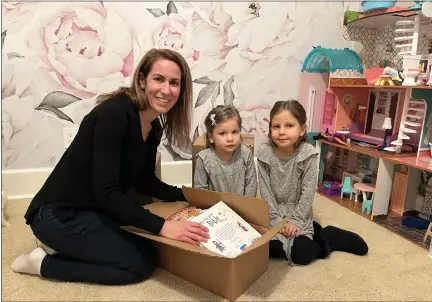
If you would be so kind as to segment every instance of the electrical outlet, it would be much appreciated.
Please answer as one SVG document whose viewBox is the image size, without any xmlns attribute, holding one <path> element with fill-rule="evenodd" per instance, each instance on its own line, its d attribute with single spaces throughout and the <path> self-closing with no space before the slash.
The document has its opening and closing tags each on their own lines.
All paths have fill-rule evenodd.
<svg viewBox="0 0 432 302">
<path fill-rule="evenodd" d="M 78 131 L 78 128 L 76 127 L 72 127 L 74 128 L 63 128 L 64 144 L 64 148 L 67 149 L 70 145 L 75 137 Z"/>
</svg>

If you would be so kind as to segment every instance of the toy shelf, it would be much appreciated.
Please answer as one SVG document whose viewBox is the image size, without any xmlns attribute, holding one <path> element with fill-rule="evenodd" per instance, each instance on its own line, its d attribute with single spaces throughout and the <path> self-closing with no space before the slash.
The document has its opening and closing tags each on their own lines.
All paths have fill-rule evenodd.
<svg viewBox="0 0 432 302">
<path fill-rule="evenodd" d="M 387 85 L 383 86 L 367 85 L 332 85 L 329 87 L 333 89 L 342 88 L 360 88 L 379 89 L 427 89 L 432 90 L 432 86 L 405 86 L 397 85 L 393 86 Z"/>
<path fill-rule="evenodd" d="M 373 220 L 375 216 L 386 215 L 391 211 L 389 205 L 394 203 L 392 200 L 393 174 L 397 165 L 405 165 L 408 170 L 406 175 L 407 181 L 403 185 L 402 202 L 397 205 L 401 208 L 397 216 L 401 216 L 407 211 L 414 209 L 420 182 L 421 171 L 432 172 L 432 158 L 429 151 L 422 151 L 418 157 L 416 153 L 403 153 L 397 154 L 389 152 L 380 151 L 376 148 L 368 148 L 356 145 L 352 143 L 348 146 L 328 141 L 320 138 L 317 142 L 321 151 L 320 160 L 320 174 L 319 176 L 320 182 L 323 182 L 325 165 L 327 158 L 327 146 L 333 146 L 339 149 L 343 149 L 357 153 L 368 155 L 378 160 L 378 167 L 375 185 L 375 196 L 372 208 L 372 213 L 367 217 Z"/>
<path fill-rule="evenodd" d="M 417 152 L 406 152 L 397 154 L 392 152 L 380 151 L 376 148 L 371 148 L 359 146 L 353 143 L 350 144 L 350 146 L 347 146 L 337 143 L 330 142 L 324 139 L 319 139 L 320 142 L 328 145 L 347 150 L 371 156 L 377 158 L 381 158 L 392 162 L 396 164 L 401 164 L 405 165 L 422 170 L 425 170 L 432 173 L 432 163 L 428 160 L 432 158 L 424 155 L 417 157 Z"/>
</svg>

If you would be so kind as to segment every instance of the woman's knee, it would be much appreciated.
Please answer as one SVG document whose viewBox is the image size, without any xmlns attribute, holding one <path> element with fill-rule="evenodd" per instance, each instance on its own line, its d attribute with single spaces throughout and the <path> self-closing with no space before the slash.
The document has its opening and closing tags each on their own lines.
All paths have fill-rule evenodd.
<svg viewBox="0 0 432 302">
<path fill-rule="evenodd" d="M 125 263 L 123 265 L 126 270 L 133 274 L 138 278 L 142 280 L 146 279 L 152 275 L 157 266 L 157 257 L 151 253 L 142 254 L 137 252 L 134 256 L 124 259 Z"/>
</svg>

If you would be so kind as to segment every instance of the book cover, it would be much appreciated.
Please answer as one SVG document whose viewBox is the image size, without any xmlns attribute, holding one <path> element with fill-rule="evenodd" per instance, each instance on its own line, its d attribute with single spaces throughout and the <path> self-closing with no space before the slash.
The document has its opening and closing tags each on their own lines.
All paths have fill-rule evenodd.
<svg viewBox="0 0 432 302">
<path fill-rule="evenodd" d="M 205 243 L 201 243 L 202 246 L 212 251 L 229 258 L 234 258 L 240 254 L 248 246 L 261 237 L 261 234 L 257 231 L 234 211 L 222 201 L 221 201 L 212 207 L 203 211 L 199 216 L 191 217 L 187 220 L 197 222 L 207 227 L 209 230 L 210 239 Z"/>
</svg>

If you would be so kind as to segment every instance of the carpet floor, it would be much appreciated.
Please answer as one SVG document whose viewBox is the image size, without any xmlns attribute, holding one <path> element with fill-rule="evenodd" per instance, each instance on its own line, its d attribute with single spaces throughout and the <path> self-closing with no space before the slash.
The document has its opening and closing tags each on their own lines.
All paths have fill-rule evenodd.
<svg viewBox="0 0 432 302">
<path fill-rule="evenodd" d="M 325 226 L 330 224 L 359 233 L 369 245 L 369 255 L 362 257 L 340 252 L 334 252 L 326 260 L 318 260 L 306 267 L 291 267 L 283 260 L 272 260 L 268 269 L 237 301 L 267 300 L 290 301 L 323 300 L 338 301 L 409 301 L 432 301 L 432 260 L 424 249 L 324 197 L 316 195 L 314 206 L 315 219 Z M 27 253 L 36 247 L 36 240 L 29 227 L 25 224 L 23 216 L 30 200 L 14 200 L 9 202 L 7 210 L 10 227 L 2 227 L 2 301 L 198 301 L 220 301 L 225 300 L 161 269 L 157 269 L 152 278 L 139 284 L 123 286 L 106 286 L 77 283 L 58 282 L 24 274 L 16 274 L 11 269 L 12 261 L 21 254 Z"/>
</svg>

